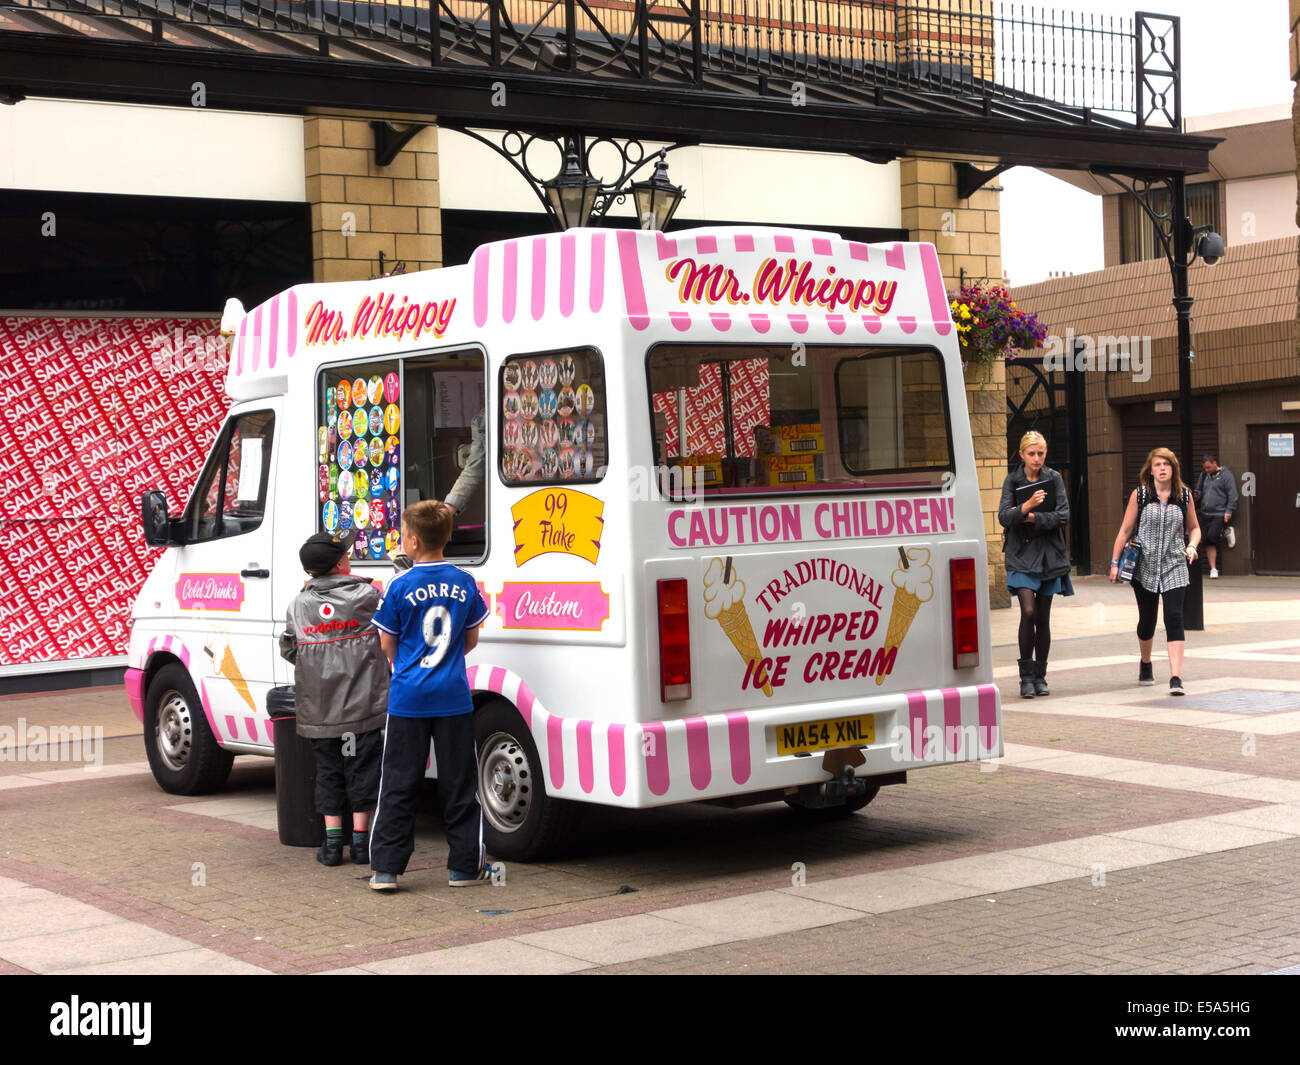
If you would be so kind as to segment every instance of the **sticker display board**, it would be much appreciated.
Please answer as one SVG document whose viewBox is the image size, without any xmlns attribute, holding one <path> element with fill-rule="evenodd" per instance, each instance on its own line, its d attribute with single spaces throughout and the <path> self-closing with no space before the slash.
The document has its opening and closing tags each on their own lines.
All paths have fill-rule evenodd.
<svg viewBox="0 0 1300 1065">
<path fill-rule="evenodd" d="M 599 479 L 606 460 L 604 373 L 600 355 L 591 349 L 547 355 L 514 357 L 505 362 L 501 379 L 502 446 L 501 451 L 501 474 L 507 484 L 550 483 Z"/>
<path fill-rule="evenodd" d="M 151 487 L 165 491 L 170 513 L 179 515 L 230 403 L 224 393 L 225 356 L 214 319 L 0 317 L 0 373 L 6 417 L 0 420 L 0 570 L 8 593 L 0 613 L 0 667 L 126 654 L 132 601 L 162 550 L 144 544 L 140 522 L 140 495 Z"/>
<path fill-rule="evenodd" d="M 339 535 L 354 530 L 353 558 L 379 560 L 399 548 L 401 529 L 400 473 L 401 385 L 396 363 L 371 363 L 354 369 L 331 370 L 323 374 L 317 430 L 317 474 L 321 529 Z"/>
</svg>

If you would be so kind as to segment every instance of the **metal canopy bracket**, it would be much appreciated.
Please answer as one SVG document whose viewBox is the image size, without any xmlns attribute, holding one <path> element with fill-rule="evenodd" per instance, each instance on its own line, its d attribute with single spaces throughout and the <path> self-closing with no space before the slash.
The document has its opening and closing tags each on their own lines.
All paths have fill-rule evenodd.
<svg viewBox="0 0 1300 1065">
<path fill-rule="evenodd" d="M 969 199 L 971 195 L 999 175 L 1016 164 L 1004 163 L 987 170 L 980 170 L 972 164 L 958 161 L 954 165 L 957 181 L 957 190 L 958 198 L 962 200 Z"/>
<path fill-rule="evenodd" d="M 389 167 L 400 152 L 418 133 L 427 128 L 427 124 L 413 124 L 400 131 L 389 121 L 372 121 L 370 125 L 374 134 L 374 145 L 376 164 L 380 167 Z"/>
</svg>

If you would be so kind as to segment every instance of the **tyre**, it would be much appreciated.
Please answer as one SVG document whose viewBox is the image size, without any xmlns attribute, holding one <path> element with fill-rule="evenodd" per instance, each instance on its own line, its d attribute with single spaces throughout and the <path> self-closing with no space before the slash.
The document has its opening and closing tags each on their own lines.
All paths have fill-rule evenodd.
<svg viewBox="0 0 1300 1065">
<path fill-rule="evenodd" d="M 227 780 L 235 757 L 219 746 L 209 727 L 198 694 L 186 669 L 178 663 L 171 663 L 160 669 L 150 682 L 146 696 L 144 712 L 144 737 L 148 761 L 156 781 L 166 792 L 181 795 L 200 795 L 216 790 Z"/>
<path fill-rule="evenodd" d="M 827 822 L 842 819 L 863 809 L 872 802 L 880 790 L 879 786 L 869 786 L 863 794 L 850 798 L 843 803 L 827 806 L 810 806 L 797 799 L 785 799 L 786 804 L 803 819 L 813 822 Z"/>
<path fill-rule="evenodd" d="M 483 705 L 475 713 L 475 737 L 478 756 L 478 787 L 484 822 L 484 842 L 489 855 L 507 860 L 532 861 L 553 854 L 570 833 L 576 820 L 575 804 L 547 796 L 538 753 L 528 727 L 516 709 L 508 701 L 497 699 Z"/>
</svg>

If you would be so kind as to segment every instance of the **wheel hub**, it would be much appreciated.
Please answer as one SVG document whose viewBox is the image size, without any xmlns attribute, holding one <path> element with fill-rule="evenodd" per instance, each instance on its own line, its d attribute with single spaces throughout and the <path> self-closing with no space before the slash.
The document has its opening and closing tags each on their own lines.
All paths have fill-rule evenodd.
<svg viewBox="0 0 1300 1065">
<path fill-rule="evenodd" d="M 193 724 L 189 705 L 180 693 L 171 690 L 161 700 L 155 735 L 157 751 L 165 765 L 173 771 L 180 771 L 187 763 L 191 753 L 193 737 Z"/>
<path fill-rule="evenodd" d="M 484 814 L 495 829 L 502 832 L 514 832 L 525 822 L 531 801 L 531 769 L 524 748 L 511 737 L 502 732 L 491 736 L 481 749 L 479 773 L 480 793 L 482 797 Z"/>
</svg>

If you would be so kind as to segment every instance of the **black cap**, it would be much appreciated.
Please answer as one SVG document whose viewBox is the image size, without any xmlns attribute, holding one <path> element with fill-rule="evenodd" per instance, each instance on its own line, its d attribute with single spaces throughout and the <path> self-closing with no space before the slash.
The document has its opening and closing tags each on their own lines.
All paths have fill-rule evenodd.
<svg viewBox="0 0 1300 1065">
<path fill-rule="evenodd" d="M 300 561 L 305 571 L 314 575 L 321 575 L 331 571 L 351 549 L 356 533 L 353 529 L 339 536 L 324 532 L 314 534 L 302 546 L 299 553 Z"/>
</svg>

